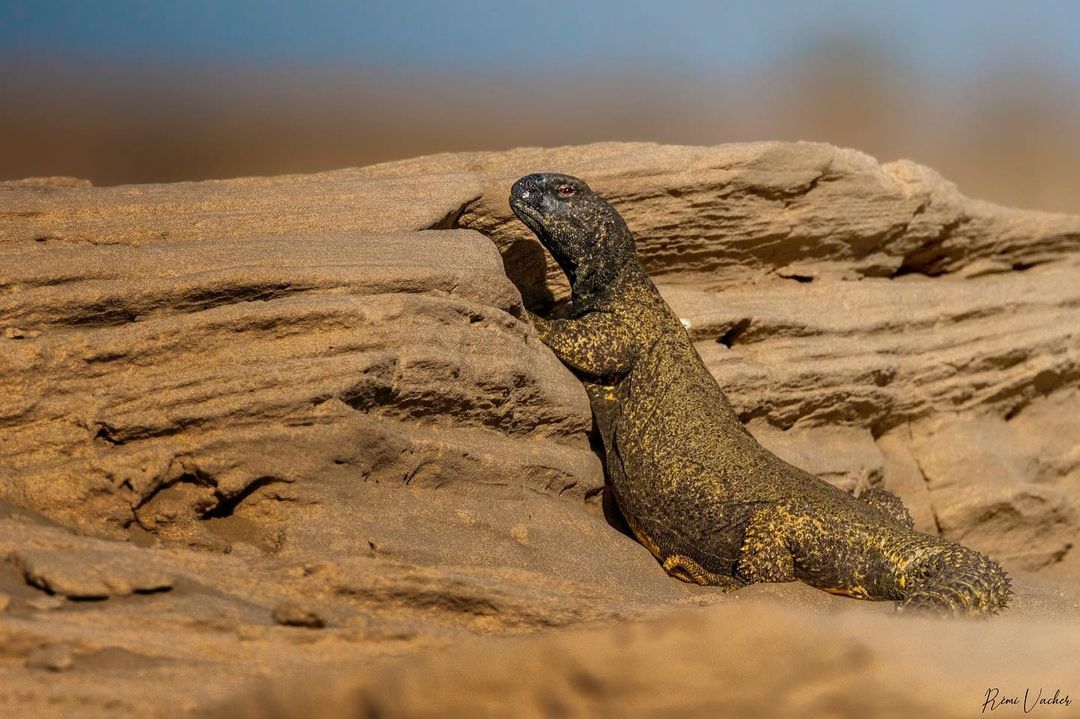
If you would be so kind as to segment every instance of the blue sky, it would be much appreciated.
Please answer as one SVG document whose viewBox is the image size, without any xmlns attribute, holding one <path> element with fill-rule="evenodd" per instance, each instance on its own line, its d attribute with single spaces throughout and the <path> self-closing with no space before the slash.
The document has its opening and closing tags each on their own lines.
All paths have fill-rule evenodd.
<svg viewBox="0 0 1080 719">
<path fill-rule="evenodd" d="M 904 67 L 948 77 L 962 76 L 1001 63 L 1026 64 L 1080 77 L 1080 2 L 969 0 L 866 2 L 841 1 L 649 2 L 601 0 L 596 2 L 476 0 L 406 2 L 241 0 L 154 2 L 0 0 L 0 49 L 26 56 L 74 60 L 93 59 L 129 62 L 386 67 L 442 71 L 560 73 L 584 66 L 603 70 L 626 65 L 687 72 L 745 72 L 785 61 L 840 37 L 858 38 Z"/>
</svg>

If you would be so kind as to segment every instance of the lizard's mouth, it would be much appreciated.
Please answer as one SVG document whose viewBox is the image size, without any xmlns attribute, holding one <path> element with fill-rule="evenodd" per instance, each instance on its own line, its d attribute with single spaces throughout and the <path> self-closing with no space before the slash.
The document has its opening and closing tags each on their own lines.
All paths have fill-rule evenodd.
<svg viewBox="0 0 1080 719">
<path fill-rule="evenodd" d="M 539 235 L 543 227 L 543 222 L 541 213 L 522 199 L 515 195 L 511 195 L 509 202 L 512 210 L 517 217 L 532 230 Z"/>
</svg>

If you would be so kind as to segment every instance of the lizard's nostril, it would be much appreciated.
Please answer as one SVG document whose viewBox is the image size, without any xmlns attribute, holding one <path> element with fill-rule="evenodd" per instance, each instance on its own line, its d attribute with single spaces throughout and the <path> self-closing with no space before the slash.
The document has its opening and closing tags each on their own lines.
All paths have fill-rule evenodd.
<svg viewBox="0 0 1080 719">
<path fill-rule="evenodd" d="M 514 184 L 511 190 L 511 194 L 523 199 L 528 198 L 532 192 L 536 189 L 535 175 L 530 175 L 521 178 Z"/>
</svg>

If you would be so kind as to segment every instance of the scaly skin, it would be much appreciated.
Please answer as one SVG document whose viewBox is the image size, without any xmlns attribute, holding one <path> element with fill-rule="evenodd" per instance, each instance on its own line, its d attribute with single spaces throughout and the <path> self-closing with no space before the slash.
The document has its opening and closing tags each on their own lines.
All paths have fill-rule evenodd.
<svg viewBox="0 0 1080 719">
<path fill-rule="evenodd" d="M 572 320 L 532 318 L 541 339 L 584 381 L 605 449 L 605 466 L 615 500 L 636 536 L 671 575 L 686 581 L 735 587 L 749 583 L 800 580 L 826 591 L 860 598 L 897 601 L 901 607 L 932 607 L 956 613 L 989 614 L 1007 606 L 1010 582 L 1000 566 L 979 553 L 942 538 L 915 531 L 909 514 L 897 497 L 877 488 L 863 493 L 858 499 L 787 463 L 761 446 L 745 429 L 694 348 L 684 327 L 662 298 L 637 259 L 633 238 L 619 214 L 576 177 L 539 173 L 519 179 L 509 198 L 514 213 L 534 232 L 567 274 L 573 293 Z"/>
</svg>

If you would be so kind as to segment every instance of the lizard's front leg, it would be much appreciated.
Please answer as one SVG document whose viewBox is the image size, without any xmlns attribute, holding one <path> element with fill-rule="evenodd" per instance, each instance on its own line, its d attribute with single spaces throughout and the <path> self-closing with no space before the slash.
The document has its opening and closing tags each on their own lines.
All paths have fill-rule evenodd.
<svg viewBox="0 0 1080 719">
<path fill-rule="evenodd" d="M 637 343 L 625 323 L 615 315 L 607 312 L 594 312 L 577 319 L 564 319 L 548 320 L 529 313 L 540 339 L 569 367 L 589 379 L 602 383 L 629 373 L 637 354 Z"/>
</svg>

